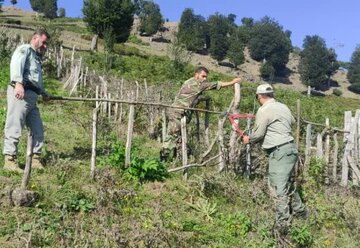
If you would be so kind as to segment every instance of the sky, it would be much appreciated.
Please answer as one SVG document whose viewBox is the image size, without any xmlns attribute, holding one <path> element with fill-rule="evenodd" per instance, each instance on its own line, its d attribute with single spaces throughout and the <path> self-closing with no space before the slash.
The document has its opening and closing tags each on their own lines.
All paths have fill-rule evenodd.
<svg viewBox="0 0 360 248">
<path fill-rule="evenodd" d="M 163 17 L 172 21 L 179 21 L 182 13 L 185 8 L 189 8 L 193 9 L 195 14 L 201 15 L 206 18 L 217 12 L 224 15 L 233 14 L 237 16 L 236 23 L 240 25 L 242 17 L 252 17 L 255 21 L 260 19 L 265 16 L 269 16 L 278 22 L 284 29 L 292 32 L 291 38 L 293 46 L 302 47 L 304 38 L 308 35 L 317 35 L 324 39 L 328 48 L 334 48 L 338 56 L 338 60 L 349 62 L 352 54 L 359 43 L 360 46 L 360 0 L 257 0 L 158 0 L 154 0 L 155 3 L 159 4 Z M 82 10 L 83 0 L 58 0 L 58 8 L 65 8 L 67 17 L 82 17 Z M 18 0 L 17 7 L 22 9 L 31 10 L 29 0 Z M 5 0 L 4 6 L 11 5 L 9 0 Z"/>
</svg>

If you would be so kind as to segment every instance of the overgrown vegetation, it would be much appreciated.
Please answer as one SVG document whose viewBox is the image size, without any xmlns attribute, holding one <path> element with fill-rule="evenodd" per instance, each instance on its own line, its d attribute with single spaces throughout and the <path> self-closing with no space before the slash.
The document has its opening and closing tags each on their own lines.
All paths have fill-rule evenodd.
<svg viewBox="0 0 360 248">
<path fill-rule="evenodd" d="M 30 183 L 31 189 L 40 193 L 40 201 L 33 208 L 15 208 L 8 205 L 8 199 L 2 193 L 0 199 L 0 247 L 87 247 L 276 247 L 276 241 L 272 235 L 274 215 L 272 200 L 268 194 L 267 181 L 264 177 L 265 162 L 261 163 L 258 173 L 248 180 L 231 173 L 219 174 L 214 166 L 190 170 L 188 182 L 182 181 L 180 173 L 169 176 L 166 171 L 171 165 L 158 162 L 159 142 L 149 138 L 142 132 L 148 124 L 144 121 L 137 123 L 130 167 L 124 168 L 124 157 L 125 123 L 120 131 L 107 121 L 107 117 L 101 118 L 98 130 L 98 165 L 95 180 L 90 180 L 91 113 L 93 109 L 92 104 L 77 102 L 59 102 L 39 103 L 46 130 L 46 143 L 43 155 L 48 162 L 44 171 L 33 171 Z M 309 220 L 294 219 L 288 239 L 294 247 L 360 247 L 360 235 L 359 198 L 354 187 L 352 191 L 340 188 L 336 185 L 324 185 L 324 164 L 322 160 L 311 159 L 308 175 L 299 185 L 309 211 Z M 115 59 L 107 74 L 133 80 L 147 79 L 150 84 L 161 84 L 162 89 L 175 93 L 179 88 L 181 83 L 193 73 L 193 66 L 186 65 L 180 70 L 169 58 L 145 55 L 131 46 L 114 44 Z M 332 96 L 322 98 L 306 97 L 295 91 L 285 90 L 275 86 L 276 97 L 296 111 L 296 98 L 301 100 L 302 118 L 321 123 L 328 117 L 332 126 L 342 127 L 344 111 L 358 109 L 359 101 Z M 9 77 L 9 53 L 7 53 L 0 67 L 1 99 L 0 122 L 2 129 L 6 114 L 5 91 Z M 241 113 L 252 113 L 257 106 L 254 99 L 256 84 L 245 82 L 242 86 Z M 226 109 L 233 94 L 231 88 L 220 92 L 209 92 L 212 99 L 211 108 L 221 111 Z M 83 55 L 85 63 L 92 69 L 105 70 L 105 55 L 101 53 Z M 0 189 L 21 183 L 21 176 L 0 170 Z M 64 93 L 59 82 L 47 76 L 44 83 L 51 94 L 60 95 Z M 25 164 L 25 134 L 20 144 L 20 164 Z M 210 72 L 211 80 L 227 79 L 226 75 Z M 211 115 L 211 125 L 216 125 L 218 116 Z M 4 162 L 1 154 L 0 165 Z M 138 118 L 142 111 L 139 107 Z M 225 127 L 230 128 L 229 122 Z"/>
</svg>

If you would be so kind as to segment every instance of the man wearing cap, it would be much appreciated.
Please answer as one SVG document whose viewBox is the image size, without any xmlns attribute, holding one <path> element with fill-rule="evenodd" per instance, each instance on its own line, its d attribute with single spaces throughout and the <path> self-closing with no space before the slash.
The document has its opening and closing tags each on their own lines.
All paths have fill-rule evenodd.
<svg viewBox="0 0 360 248">
<path fill-rule="evenodd" d="M 44 89 L 42 77 L 42 68 L 39 54 L 45 51 L 47 47 L 47 40 L 50 38 L 48 33 L 43 29 L 37 29 L 33 35 L 30 44 L 25 44 L 18 47 L 14 52 L 11 59 L 10 68 L 10 77 L 11 81 L 7 90 L 7 114 L 5 126 L 4 151 L 5 158 L 4 169 L 7 170 L 21 172 L 21 170 L 16 163 L 16 159 L 18 151 L 18 145 L 22 130 L 26 125 L 32 133 L 33 137 L 33 155 L 32 168 L 38 168 L 42 167 L 39 156 L 43 145 L 43 125 L 37 105 L 38 96 L 42 95 L 44 100 L 48 100 L 48 95 Z"/>
<path fill-rule="evenodd" d="M 269 181 L 270 191 L 275 200 L 276 212 L 276 223 L 275 227 L 283 234 L 287 233 L 289 227 L 291 223 L 291 214 L 304 216 L 306 212 L 305 206 L 294 186 L 291 179 L 294 167 L 298 156 L 298 152 L 294 143 L 294 139 L 292 133 L 292 125 L 296 122 L 290 110 L 286 105 L 279 102 L 274 99 L 274 92 L 271 84 L 263 84 L 257 87 L 256 97 L 261 105 L 256 115 L 255 125 L 251 135 L 242 137 L 245 144 L 251 143 L 256 143 L 262 141 L 262 147 L 269 156 Z M 290 194 L 292 196 L 290 201 Z"/>
<path fill-rule="evenodd" d="M 217 89 L 218 90 L 224 87 L 228 87 L 240 82 L 242 80 L 239 78 L 235 78 L 231 81 L 227 82 L 208 82 L 207 77 L 209 72 L 207 68 L 201 66 L 196 69 L 193 77 L 189 79 L 183 84 L 174 101 L 172 105 L 177 106 L 191 108 L 195 107 L 198 103 L 203 92 L 209 90 Z M 171 155 L 176 156 L 176 144 L 178 143 L 181 133 L 181 118 L 186 115 L 188 117 L 187 121 L 189 122 L 191 118 L 191 111 L 187 111 L 183 109 L 178 109 L 172 108 L 167 111 L 169 123 L 168 125 L 166 139 L 162 146 L 160 156 L 162 160 L 167 160 Z M 170 154 L 173 152 L 175 154 Z"/>
</svg>

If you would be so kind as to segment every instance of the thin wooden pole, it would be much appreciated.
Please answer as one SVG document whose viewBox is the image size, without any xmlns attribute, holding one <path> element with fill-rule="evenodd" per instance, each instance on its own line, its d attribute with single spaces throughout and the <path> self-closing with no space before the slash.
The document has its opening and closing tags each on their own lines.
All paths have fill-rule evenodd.
<svg viewBox="0 0 360 248">
<path fill-rule="evenodd" d="M 186 122 L 186 116 L 184 116 L 181 120 L 181 128 L 182 146 L 182 165 L 185 166 L 188 164 L 187 149 L 187 139 Z M 183 172 L 183 179 L 186 180 L 187 180 L 188 176 L 188 170 L 186 167 Z"/>
<path fill-rule="evenodd" d="M 125 160 L 125 167 L 129 167 L 131 163 L 131 151 L 132 139 L 134 122 L 135 112 L 135 105 L 130 105 L 129 108 L 128 124 L 127 139 L 126 143 Z M 133 96 L 134 95 L 132 91 L 132 98 Z"/>
<path fill-rule="evenodd" d="M 100 105 L 100 103 L 98 102 L 96 102 L 96 106 L 94 110 L 93 109 L 92 122 L 92 146 L 91 165 L 91 169 L 90 174 L 92 179 L 94 179 L 95 175 L 96 165 L 96 159 L 97 135 L 97 129 L 98 113 Z M 96 86 L 96 96 L 98 99 L 99 91 L 99 86 Z"/>
<path fill-rule="evenodd" d="M 342 168 L 341 183 L 339 183 L 343 186 L 347 186 L 348 184 L 349 168 L 347 158 L 350 153 L 351 146 L 350 143 L 351 142 L 350 140 L 351 134 L 349 133 L 350 134 L 345 133 L 344 136 L 344 142 L 346 143 L 345 148 L 344 154 L 342 160 Z M 351 121 L 352 115 L 351 111 L 347 111 L 345 112 L 344 121 L 344 130 L 350 131 L 351 127 Z"/>
<path fill-rule="evenodd" d="M 338 155 L 339 144 L 338 142 L 337 133 L 334 133 L 333 137 L 334 143 L 334 149 L 332 155 L 333 165 L 332 178 L 334 183 L 336 183 L 337 179 L 337 171 Z"/>
<path fill-rule="evenodd" d="M 297 106 L 296 117 L 297 122 L 296 133 L 296 146 L 297 150 L 299 150 L 300 144 L 300 134 L 301 112 L 301 104 L 300 99 L 297 99 Z M 295 169 L 294 173 L 296 178 L 299 172 L 299 161 L 297 161 L 295 165 Z"/>
<path fill-rule="evenodd" d="M 24 190 L 28 189 L 29 182 L 31 173 L 31 168 L 33 152 L 33 137 L 31 131 L 29 130 L 27 142 L 27 152 L 25 168 L 22 180 L 22 189 Z"/>
<path fill-rule="evenodd" d="M 330 151 L 330 138 L 329 131 L 330 123 L 329 118 L 326 118 L 325 125 L 326 123 L 326 130 L 327 130 L 325 134 L 325 149 L 324 158 L 326 163 L 325 170 L 325 184 L 329 184 L 330 183 L 329 176 L 329 169 Z"/>
</svg>

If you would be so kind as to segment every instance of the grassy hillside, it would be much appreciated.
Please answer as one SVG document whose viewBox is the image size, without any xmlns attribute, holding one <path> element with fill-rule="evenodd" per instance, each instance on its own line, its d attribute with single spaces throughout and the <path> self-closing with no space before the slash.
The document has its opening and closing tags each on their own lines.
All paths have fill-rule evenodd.
<svg viewBox="0 0 360 248">
<path fill-rule="evenodd" d="M 29 187 L 40 194 L 40 200 L 31 208 L 10 207 L 6 194 L 7 188 L 21 185 L 21 176 L 0 169 L 0 247 L 124 247 L 275 247 L 278 242 L 271 233 L 274 219 L 273 203 L 268 193 L 266 173 L 266 160 L 263 154 L 257 154 L 261 160 L 261 166 L 250 180 L 230 173 L 218 173 L 216 167 L 207 167 L 189 170 L 189 181 L 182 181 L 180 173 L 167 174 L 166 169 L 174 165 L 161 163 L 158 159 L 160 143 L 144 134 L 147 123 L 142 118 L 142 111 L 138 111 L 131 165 L 129 169 L 124 168 L 124 150 L 126 123 L 116 126 L 103 117 L 99 123 L 97 169 L 95 181 L 90 179 L 91 133 L 91 117 L 93 104 L 77 102 L 52 102 L 39 104 L 45 126 L 45 148 L 42 154 L 48 166 L 43 170 L 33 172 Z M 323 185 L 323 162 L 313 159 L 307 177 L 301 180 L 301 193 L 308 207 L 310 215 L 308 220 L 294 219 L 291 231 L 282 245 L 286 247 L 360 247 L 359 187 L 341 188 L 337 185 Z M 151 84 L 156 85 L 161 82 L 163 89 L 173 94 L 179 89 L 181 82 L 192 74 L 193 67 L 189 65 L 178 68 L 166 57 L 151 56 L 131 47 L 118 45 L 115 52 L 114 63 L 108 74 L 133 80 L 147 79 Z M 276 98 L 289 105 L 295 113 L 296 99 L 301 99 L 303 119 L 321 123 L 329 116 L 331 125 L 341 128 L 344 110 L 356 110 L 360 101 L 331 96 L 319 98 L 315 97 L 308 98 L 297 92 L 276 87 Z M 255 102 L 254 95 L 256 84 L 245 82 L 242 86 L 241 113 L 252 113 L 258 106 Z M 8 80 L 8 61 L 4 60 L 0 67 L 0 124 L 3 130 L 6 111 L 5 91 Z M 212 109 L 225 111 L 233 94 L 231 88 L 222 91 L 208 93 L 212 98 Z M 104 54 L 90 55 L 83 54 L 84 60 L 91 69 L 104 70 Z M 46 77 L 45 85 L 53 95 L 66 95 L 59 81 Z M 20 146 L 20 165 L 25 165 L 25 130 Z M 230 79 L 225 75 L 211 72 L 211 80 Z M 218 116 L 211 116 L 212 125 L 216 127 Z M 0 155 L 0 168 L 4 157 Z"/>
</svg>

